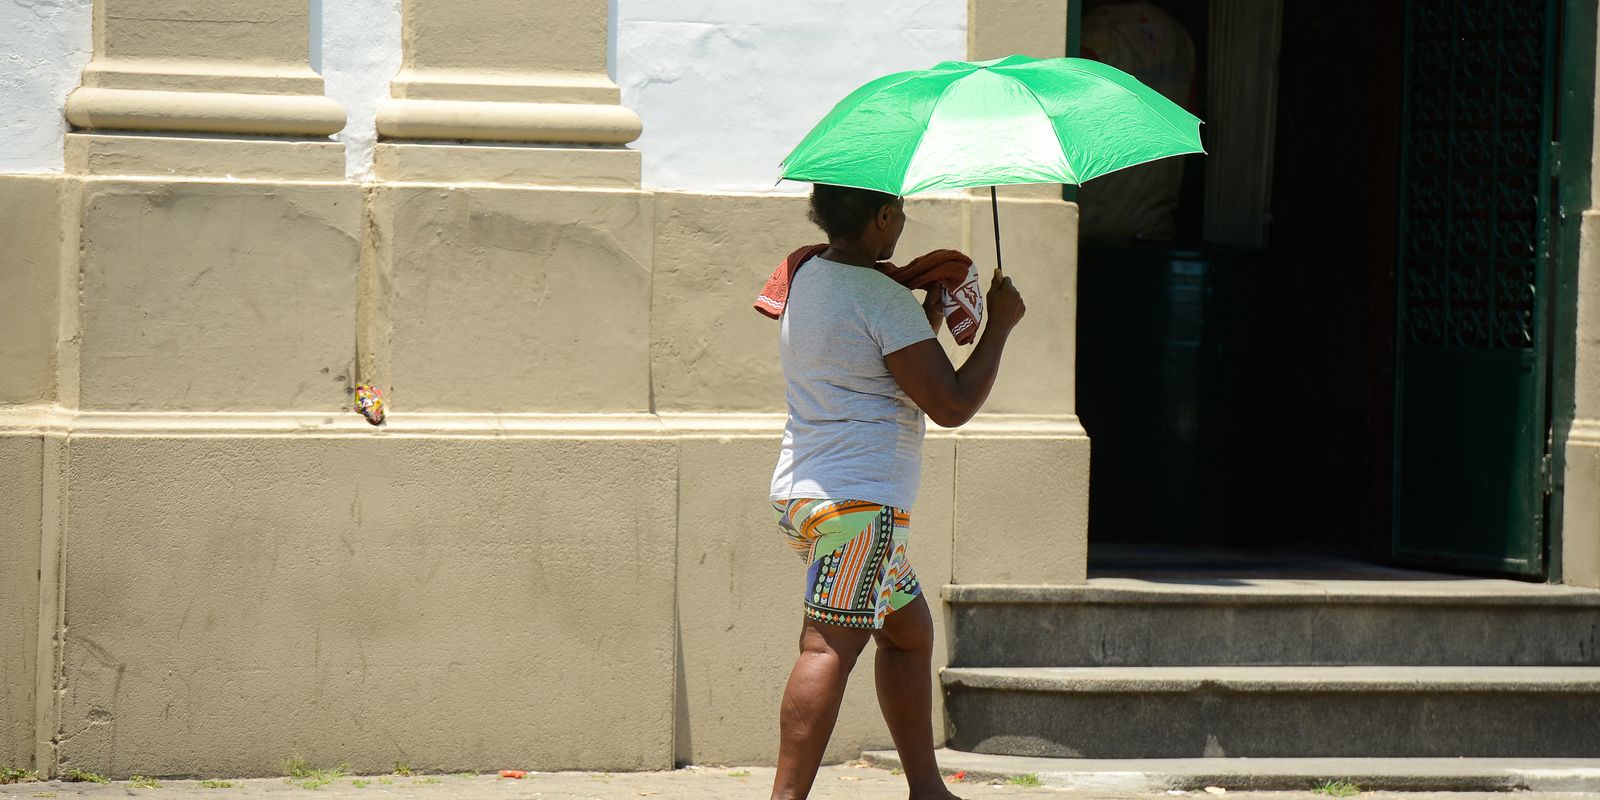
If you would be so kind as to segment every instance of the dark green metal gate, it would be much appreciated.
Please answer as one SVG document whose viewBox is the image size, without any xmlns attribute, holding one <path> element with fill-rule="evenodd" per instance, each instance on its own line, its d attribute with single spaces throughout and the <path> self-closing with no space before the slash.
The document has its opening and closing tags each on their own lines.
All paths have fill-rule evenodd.
<svg viewBox="0 0 1600 800">
<path fill-rule="evenodd" d="M 1489 572 L 1536 578 L 1545 575 L 1545 498 L 1549 482 L 1547 389 L 1554 155 L 1551 147 L 1558 38 L 1556 0 L 1408 0 L 1406 16 L 1396 350 L 1396 447 L 1393 555 L 1397 561 L 1421 566 Z"/>
</svg>

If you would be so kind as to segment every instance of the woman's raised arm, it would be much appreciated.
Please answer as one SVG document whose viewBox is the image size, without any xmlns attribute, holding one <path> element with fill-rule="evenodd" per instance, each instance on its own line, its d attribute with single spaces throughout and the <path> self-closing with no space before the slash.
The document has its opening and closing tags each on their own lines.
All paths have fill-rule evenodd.
<svg viewBox="0 0 1600 800">
<path fill-rule="evenodd" d="M 988 322 L 972 354 L 959 370 L 955 369 L 937 340 L 925 340 L 885 355 L 886 365 L 902 390 L 935 424 L 949 428 L 958 427 L 971 419 L 983 405 L 993 386 L 1006 342 L 1012 329 L 1024 316 L 1026 307 L 1009 277 L 1002 277 L 997 270 L 987 297 Z"/>
</svg>

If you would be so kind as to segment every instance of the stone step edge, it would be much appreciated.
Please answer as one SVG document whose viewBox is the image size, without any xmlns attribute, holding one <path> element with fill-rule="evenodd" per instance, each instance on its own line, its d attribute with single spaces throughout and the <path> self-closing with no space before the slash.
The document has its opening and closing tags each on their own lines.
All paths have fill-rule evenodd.
<svg viewBox="0 0 1600 800">
<path fill-rule="evenodd" d="M 1113 792 L 1199 791 L 1211 785 L 1231 790 L 1281 791 L 1310 789 L 1327 781 L 1346 781 L 1365 791 L 1411 791 L 1466 792 L 1527 790 L 1553 792 L 1600 792 L 1600 759 L 1456 758 L 1208 758 L 1186 759 L 1068 759 L 993 755 L 941 749 L 937 753 L 941 771 L 948 775 L 963 771 L 968 782 L 1004 781 L 1019 776 L 1034 776 L 1040 785 L 1067 790 Z M 882 768 L 900 768 L 899 754 L 889 750 L 863 752 L 863 760 Z"/>
<path fill-rule="evenodd" d="M 1173 666 L 1155 667 L 945 667 L 939 674 L 944 688 L 1055 693 L 1189 693 L 1202 690 L 1267 693 L 1324 693 L 1331 692 L 1438 693 L 1549 692 L 1600 694 L 1600 667 L 1350 666 Z"/>
<path fill-rule="evenodd" d="M 1516 606 L 1600 608 L 1600 590 L 1552 585 L 1524 584 L 1508 581 L 1491 586 L 1479 585 L 1474 588 L 1442 588 L 1427 582 L 1373 582 L 1327 581 L 1316 582 L 1262 581 L 1249 585 L 1166 584 L 1098 586 L 1093 578 L 1088 585 L 1022 585 L 946 584 L 940 594 L 946 603 L 959 606 L 994 605 L 1111 605 L 1326 604 L 1367 605 Z"/>
</svg>

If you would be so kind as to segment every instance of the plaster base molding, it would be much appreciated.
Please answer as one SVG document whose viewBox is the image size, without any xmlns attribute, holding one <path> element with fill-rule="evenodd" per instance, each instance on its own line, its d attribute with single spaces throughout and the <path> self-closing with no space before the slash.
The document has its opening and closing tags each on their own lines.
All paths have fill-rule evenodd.
<svg viewBox="0 0 1600 800">
<path fill-rule="evenodd" d="M 112 177 L 209 178 L 224 175 L 237 179 L 256 179 L 280 181 L 342 181 L 345 173 L 345 149 L 338 142 L 283 138 L 192 135 L 187 136 L 92 132 L 66 134 L 64 147 L 66 168 L 71 175 Z"/>
<path fill-rule="evenodd" d="M 1566 441 L 1566 467 L 1563 479 L 1562 582 L 1571 586 L 1600 587 L 1600 419 L 1579 419 L 1574 421 Z"/>
<path fill-rule="evenodd" d="M 466 100 L 423 100 L 392 98 L 379 106 L 376 119 L 378 134 L 386 138 L 506 141 L 615 145 L 622 145 L 637 139 L 642 131 L 642 123 L 635 112 L 623 106 L 569 103 L 482 102 Z"/>
<path fill-rule="evenodd" d="M 266 63 L 233 62 L 210 58 L 183 58 L 137 59 L 96 58 L 85 67 L 81 85 L 85 88 L 219 93 L 322 96 L 324 88 L 323 77 L 304 63 Z"/>
<path fill-rule="evenodd" d="M 640 151 L 619 147 L 564 147 L 505 142 L 479 142 L 470 144 L 436 141 L 390 141 L 377 144 L 374 154 L 374 173 L 382 181 L 427 182 L 455 185 L 480 183 L 548 187 L 556 186 L 590 189 L 636 189 L 640 186 L 642 160 Z"/>
<path fill-rule="evenodd" d="M 444 68 L 410 68 L 401 70 L 392 82 L 391 93 L 394 98 L 417 100 L 449 100 L 479 102 L 544 103 L 598 105 L 617 105 L 621 103 L 620 88 L 605 74 L 572 72 L 518 73 L 496 73 L 479 70 Z"/>
<path fill-rule="evenodd" d="M 390 97 L 378 106 L 376 124 L 379 136 L 390 139 L 467 140 L 622 146 L 638 138 L 643 129 L 638 113 L 621 105 L 620 89 L 606 74 L 581 72 L 500 72 L 479 69 L 406 67 L 391 82 Z"/>
<path fill-rule="evenodd" d="M 1568 442 L 1600 447 L 1600 419 L 1579 419 L 1574 421 L 1568 436 Z"/>
<path fill-rule="evenodd" d="M 67 120 L 80 129 L 242 134 L 289 136 L 331 136 L 346 126 L 344 107 L 324 95 L 323 77 L 310 65 L 308 46 L 313 29 L 312 8 L 300 0 L 98 0 L 93 3 L 93 58 L 85 67 L 81 86 L 67 97 L 64 109 Z"/>
<path fill-rule="evenodd" d="M 84 87 L 73 92 L 66 101 L 66 118 L 78 128 L 98 129 L 318 136 L 330 136 L 345 127 L 345 112 L 338 103 L 321 95 L 252 94 L 136 89 L 111 89 Z"/>
</svg>

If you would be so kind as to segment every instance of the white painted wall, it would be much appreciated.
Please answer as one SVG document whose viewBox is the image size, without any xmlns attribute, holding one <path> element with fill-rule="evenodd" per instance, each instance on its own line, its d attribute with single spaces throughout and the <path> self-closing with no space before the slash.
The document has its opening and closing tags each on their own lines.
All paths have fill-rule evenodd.
<svg viewBox="0 0 1600 800">
<path fill-rule="evenodd" d="M 322 6 L 320 64 L 315 64 L 324 77 L 325 94 L 341 104 L 347 112 L 347 125 L 335 138 L 346 145 L 346 175 L 350 180 L 362 181 L 372 178 L 373 153 L 376 141 L 375 114 L 378 103 L 388 96 L 388 85 L 402 63 L 400 0 L 328 0 L 313 4 Z"/>
<path fill-rule="evenodd" d="M 644 135 L 631 146 L 644 152 L 644 184 L 652 189 L 750 192 L 805 191 L 805 185 L 775 183 L 779 161 L 822 115 L 859 84 L 883 74 L 966 57 L 966 0 L 792 0 L 788 2 L 751 2 L 747 0 L 611 0 L 612 34 L 607 56 L 626 103 L 644 120 Z M 90 55 L 92 0 L 0 0 L 0 172 L 61 171 L 62 106 Z M 320 14 L 320 38 L 308 46 L 326 80 L 326 93 L 345 107 L 350 121 L 338 138 L 347 146 L 347 176 L 353 180 L 370 179 L 377 107 L 400 64 L 400 0 L 308 0 Z"/>
<path fill-rule="evenodd" d="M 63 168 L 63 134 L 68 130 L 62 113 L 66 96 L 77 86 L 82 69 L 92 54 L 92 0 L 11 0 L 0 3 L 0 173 L 62 172 Z"/>
<path fill-rule="evenodd" d="M 966 0 L 615 0 L 613 77 L 622 89 L 624 103 L 641 115 L 645 132 L 633 146 L 643 151 L 645 187 L 659 189 L 759 192 L 809 190 L 809 184 L 774 185 L 782 158 L 832 106 L 860 84 L 889 72 L 929 67 L 941 61 L 966 59 Z"/>
</svg>

